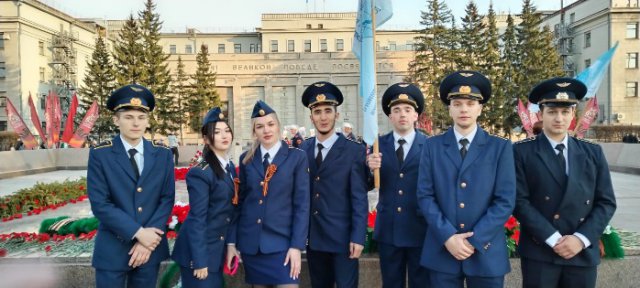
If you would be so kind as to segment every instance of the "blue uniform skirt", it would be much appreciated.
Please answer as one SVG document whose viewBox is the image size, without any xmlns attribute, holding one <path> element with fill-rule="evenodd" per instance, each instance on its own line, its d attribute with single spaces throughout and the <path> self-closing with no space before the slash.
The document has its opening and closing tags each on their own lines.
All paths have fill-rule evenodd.
<svg viewBox="0 0 640 288">
<path fill-rule="evenodd" d="M 286 257 L 287 251 L 283 251 L 269 254 L 263 254 L 259 252 L 255 255 L 241 254 L 242 259 L 245 272 L 245 282 L 254 285 L 270 285 L 293 284 L 299 284 L 299 278 L 294 280 L 289 276 L 291 267 L 289 262 L 285 267 L 283 264 Z"/>
</svg>

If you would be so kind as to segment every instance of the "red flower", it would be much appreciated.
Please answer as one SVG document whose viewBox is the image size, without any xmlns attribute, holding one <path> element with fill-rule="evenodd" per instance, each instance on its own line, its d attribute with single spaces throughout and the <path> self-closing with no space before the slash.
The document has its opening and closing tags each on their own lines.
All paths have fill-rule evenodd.
<svg viewBox="0 0 640 288">
<path fill-rule="evenodd" d="M 520 232 L 519 230 L 515 230 L 511 236 L 510 238 L 514 240 L 515 240 L 516 244 L 520 243 L 519 242 Z"/>
<path fill-rule="evenodd" d="M 53 248 L 49 245 L 48 244 L 45 248 L 45 250 L 47 253 L 51 251 L 52 249 Z"/>
<path fill-rule="evenodd" d="M 12 217 L 15 219 L 21 219 L 22 218 L 22 214 L 20 213 L 16 214 Z"/>
<path fill-rule="evenodd" d="M 167 234 L 167 238 L 170 239 L 175 239 L 177 237 L 177 233 L 175 231 L 171 230 L 172 231 L 168 231 Z"/>
<path fill-rule="evenodd" d="M 507 230 L 512 230 L 517 227 L 518 224 L 516 218 L 512 216 L 510 216 L 510 217 L 506 223 L 505 224 L 505 228 L 509 229 Z"/>
<path fill-rule="evenodd" d="M 38 234 L 38 242 L 43 243 L 49 241 L 51 237 L 50 236 L 49 234 L 45 233 L 40 233 L 42 234 Z"/>
<path fill-rule="evenodd" d="M 3 248 L 0 248 L 0 257 L 6 257 L 7 253 L 7 250 Z"/>
<path fill-rule="evenodd" d="M 377 215 L 377 211 L 371 211 L 373 212 L 369 212 L 368 217 L 368 223 L 367 225 L 368 227 L 373 229 L 375 227 L 375 223 Z"/>
</svg>

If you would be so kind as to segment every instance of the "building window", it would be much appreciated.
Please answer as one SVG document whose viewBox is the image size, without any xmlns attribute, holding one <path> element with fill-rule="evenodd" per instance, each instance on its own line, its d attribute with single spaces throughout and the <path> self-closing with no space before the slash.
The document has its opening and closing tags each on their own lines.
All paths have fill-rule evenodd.
<svg viewBox="0 0 640 288">
<path fill-rule="evenodd" d="M 42 110 L 45 110 L 46 108 L 46 100 L 47 94 L 42 94 L 40 98 L 40 106 Z M 46 125 L 42 125 L 43 128 Z"/>
<path fill-rule="evenodd" d="M 409 51 L 413 51 L 414 49 L 414 43 L 411 41 L 407 41 L 406 44 L 406 50 Z"/>
<path fill-rule="evenodd" d="M 185 46 L 185 54 L 193 54 L 193 50 L 192 45 L 188 44 L 186 45 Z"/>
<path fill-rule="evenodd" d="M 304 43 L 304 52 L 311 52 L 311 40 L 305 40 Z"/>
<path fill-rule="evenodd" d="M 48 131 L 46 129 L 46 123 L 44 120 L 42 123 L 41 121 L 41 126 L 43 131 Z M 46 108 L 41 108 L 44 109 Z M 45 133 L 47 132 L 43 132 Z"/>
<path fill-rule="evenodd" d="M 327 39 L 320 39 L 320 52 L 327 52 L 328 47 L 327 46 Z"/>
<path fill-rule="evenodd" d="M 627 82 L 626 85 L 626 97 L 637 97 L 638 95 L 638 82 Z"/>
<path fill-rule="evenodd" d="M 5 62 L 0 62 L 0 79 L 5 78 L 6 76 L 6 66 Z"/>
<path fill-rule="evenodd" d="M 626 28 L 626 38 L 629 39 L 637 39 L 638 37 L 638 22 L 635 22 L 631 23 L 627 23 Z"/>
<path fill-rule="evenodd" d="M 7 121 L 0 121 L 0 131 L 7 131 Z"/>
<path fill-rule="evenodd" d="M 570 18 L 569 23 L 571 24 L 575 22 L 575 13 L 571 13 L 570 16 Z"/>
<path fill-rule="evenodd" d="M 584 39 L 585 43 L 584 47 L 586 48 L 591 47 L 591 35 L 590 30 L 589 32 L 585 32 L 584 35 Z"/>
<path fill-rule="evenodd" d="M 628 68 L 633 69 L 638 68 L 638 54 L 637 52 L 635 53 L 627 53 L 626 62 L 626 68 Z"/>
<path fill-rule="evenodd" d="M 278 40 L 271 40 L 271 52 L 274 53 L 278 52 Z"/>
<path fill-rule="evenodd" d="M 318 24 L 318 29 L 323 29 L 323 24 Z"/>
<path fill-rule="evenodd" d="M 257 52 L 256 49 L 256 45 L 254 44 L 250 44 L 250 48 L 249 51 L 250 53 L 254 53 Z"/>
<path fill-rule="evenodd" d="M 306 24 L 306 28 L 308 29 L 312 29 L 312 25 L 310 24 Z"/>
<path fill-rule="evenodd" d="M 234 45 L 234 53 L 242 53 L 241 44 L 237 43 L 235 44 Z"/>
<path fill-rule="evenodd" d="M 45 69 L 44 67 L 40 67 L 39 70 L 39 81 L 41 82 L 45 82 Z"/>
<path fill-rule="evenodd" d="M 338 52 L 344 51 L 344 40 L 342 39 L 336 39 L 336 51 L 340 51 Z"/>
<path fill-rule="evenodd" d="M 177 53 L 177 49 L 176 45 L 170 45 L 169 50 L 170 50 L 169 53 L 171 54 L 175 54 Z"/>
<path fill-rule="evenodd" d="M 225 52 L 225 44 L 218 44 L 218 54 L 224 54 Z"/>
<path fill-rule="evenodd" d="M 44 42 L 43 41 L 39 41 L 38 43 L 39 55 L 40 55 L 44 56 L 45 54 Z"/>
<path fill-rule="evenodd" d="M 260 43 L 256 45 L 256 52 L 258 53 L 262 53 L 262 47 Z"/>
<path fill-rule="evenodd" d="M 379 51 L 380 49 L 380 41 L 376 41 L 376 51 Z"/>
<path fill-rule="evenodd" d="M 5 96 L 0 96 L 0 107 L 6 107 L 7 97 Z M 4 92 L 1 94 L 5 94 Z"/>
<path fill-rule="evenodd" d="M 389 44 L 389 50 L 394 51 L 397 49 L 397 46 L 395 41 L 390 41 Z"/>
<path fill-rule="evenodd" d="M 287 52 L 294 52 L 295 50 L 295 41 L 293 40 L 287 40 Z"/>
<path fill-rule="evenodd" d="M 4 49 L 4 45 L 5 37 L 4 33 L 0 32 L 0 49 Z"/>
<path fill-rule="evenodd" d="M 591 63 L 591 59 L 585 59 L 584 62 L 585 68 L 586 70 L 589 66 L 590 68 Z"/>
</svg>

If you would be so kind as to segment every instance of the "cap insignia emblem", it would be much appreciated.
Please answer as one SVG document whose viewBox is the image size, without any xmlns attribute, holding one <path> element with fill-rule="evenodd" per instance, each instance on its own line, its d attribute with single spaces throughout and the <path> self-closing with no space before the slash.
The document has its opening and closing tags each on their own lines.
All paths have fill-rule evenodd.
<svg viewBox="0 0 640 288">
<path fill-rule="evenodd" d="M 225 118 L 224 114 L 220 113 L 219 115 L 219 119 L 224 119 Z"/>
<path fill-rule="evenodd" d="M 404 88 L 408 87 L 410 84 L 406 83 L 404 84 L 400 84 L 397 86 Z"/>
<path fill-rule="evenodd" d="M 466 86 L 460 86 L 459 91 L 457 92 L 462 93 L 471 93 L 472 90 L 471 87 L 464 85 Z"/>
<path fill-rule="evenodd" d="M 399 94 L 398 97 L 399 100 L 408 100 L 409 98 L 410 97 L 406 94 Z"/>
<path fill-rule="evenodd" d="M 556 99 L 563 100 L 567 100 L 569 99 L 569 95 L 565 92 L 560 92 L 556 94 Z"/>
<path fill-rule="evenodd" d="M 131 98 L 130 103 L 131 105 L 136 106 L 141 106 L 142 103 L 140 99 L 133 97 L 135 98 Z"/>
<path fill-rule="evenodd" d="M 313 85 L 316 87 L 322 87 L 326 84 L 322 83 L 317 83 Z"/>
<path fill-rule="evenodd" d="M 143 90 L 143 89 L 136 87 L 130 87 L 133 91 L 138 92 L 142 92 Z"/>
<path fill-rule="evenodd" d="M 461 76 L 465 77 L 469 77 L 473 76 L 473 73 L 469 73 L 463 72 L 458 74 L 462 75 Z"/>
<path fill-rule="evenodd" d="M 260 116 L 264 116 L 265 115 L 265 111 L 262 109 L 260 109 L 258 113 Z"/>
<path fill-rule="evenodd" d="M 556 83 L 557 86 L 563 88 L 567 87 L 571 85 L 572 84 L 568 82 L 565 82 L 561 83 Z"/>
<path fill-rule="evenodd" d="M 325 101 L 326 99 L 326 95 L 324 94 L 319 94 L 317 95 L 316 96 L 316 102 Z"/>
</svg>

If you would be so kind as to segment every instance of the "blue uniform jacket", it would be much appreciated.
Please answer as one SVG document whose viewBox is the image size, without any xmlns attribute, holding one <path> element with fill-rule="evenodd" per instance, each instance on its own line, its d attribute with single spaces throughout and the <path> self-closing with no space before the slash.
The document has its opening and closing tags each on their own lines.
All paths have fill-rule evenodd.
<svg viewBox="0 0 640 288">
<path fill-rule="evenodd" d="M 349 242 L 364 245 L 366 236 L 366 227 L 368 211 L 365 167 L 365 149 L 363 145 L 346 139 L 342 134 L 338 134 L 339 138 L 333 145 L 324 159 L 320 168 L 316 167 L 314 148 L 316 144 L 316 137 L 310 138 L 303 142 L 302 148 L 307 154 L 310 165 L 310 187 L 312 196 L 311 203 L 311 215 L 309 231 L 309 245 L 312 250 L 336 253 L 349 253 Z"/>
<path fill-rule="evenodd" d="M 277 170 L 269 183 L 267 197 L 263 196 L 263 188 L 265 175 L 259 148 L 249 164 L 241 164 L 247 152 L 240 156 L 240 182 L 239 211 L 229 236 L 229 243 L 235 243 L 239 251 L 253 256 L 259 252 L 266 254 L 285 251 L 291 248 L 304 250 L 308 232 L 309 208 L 310 197 L 309 188 L 308 164 L 306 156 L 300 149 L 290 147 L 283 141 L 282 146 L 275 156 L 271 164 L 276 164 Z"/>
<path fill-rule="evenodd" d="M 419 206 L 427 221 L 428 226 L 420 264 L 432 270 L 452 274 L 461 274 L 480 277 L 501 277 L 510 271 L 504 225 L 515 207 L 515 171 L 511 141 L 490 135 L 479 127 L 463 162 L 452 127 L 443 134 L 429 138 L 424 145 L 420 165 L 417 194 Z M 449 253 L 444 244 L 452 235 L 470 231 L 475 234 L 467 240 L 476 248 L 474 254 L 464 261 L 457 260 Z"/>
<path fill-rule="evenodd" d="M 87 190 L 93 214 L 100 222 L 96 238 L 92 264 L 95 268 L 114 271 L 122 271 L 131 269 L 128 265 L 130 258 L 129 252 L 135 242 L 133 238 L 140 227 L 154 227 L 166 232 L 166 223 L 174 205 L 175 192 L 173 155 L 169 148 L 162 146 L 157 146 L 144 139 L 144 170 L 137 181 L 127 153 L 119 136 L 115 136 L 112 141 L 98 146 L 90 150 L 87 177 Z M 152 265 L 157 264 L 170 256 L 166 237 L 163 234 L 161 243 L 151 255 L 146 265 Z"/>
<path fill-rule="evenodd" d="M 234 210 L 232 199 L 234 195 L 234 184 L 231 177 L 236 177 L 234 168 L 231 176 L 225 174 L 220 180 L 215 174 L 207 162 L 203 162 L 189 170 L 186 176 L 186 180 L 189 196 L 189 203 L 190 207 L 189 214 L 179 230 L 179 234 L 174 247 L 172 258 L 181 266 L 196 269 L 207 267 L 212 272 L 220 270 L 225 252 L 225 238 L 229 229 Z"/>
<path fill-rule="evenodd" d="M 379 192 L 379 201 L 377 207 L 377 214 L 373 238 L 377 241 L 399 247 L 419 247 L 423 246 L 426 230 L 426 221 L 419 208 L 416 194 L 419 168 L 422 148 L 427 138 L 424 134 L 417 132 L 415 137 L 401 168 L 396 155 L 393 133 L 389 133 L 379 138 L 379 149 L 383 156 L 380 171 L 381 178 Z M 373 177 L 369 183 L 373 184 Z"/>
<path fill-rule="evenodd" d="M 544 134 L 539 136 L 516 143 L 514 149 L 517 177 L 517 200 L 514 214 L 521 224 L 521 232 L 519 246 L 519 252 L 521 256 L 544 262 L 550 262 L 560 265 L 585 266 L 594 266 L 600 263 L 599 240 L 606 226 L 616 210 L 616 203 L 607 162 L 599 145 L 570 137 L 568 143 L 569 173 L 564 191 L 559 177 L 563 172 L 557 163 L 555 151 Z M 569 260 L 565 260 L 555 253 L 544 241 L 556 231 L 563 235 L 570 235 L 576 232 L 582 233 L 592 244 Z"/>
</svg>

